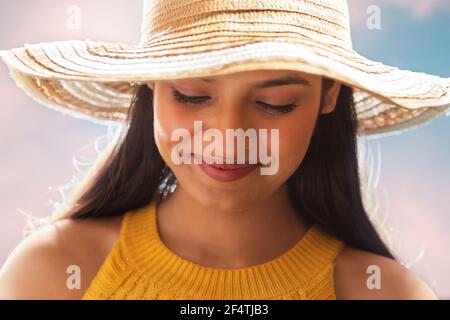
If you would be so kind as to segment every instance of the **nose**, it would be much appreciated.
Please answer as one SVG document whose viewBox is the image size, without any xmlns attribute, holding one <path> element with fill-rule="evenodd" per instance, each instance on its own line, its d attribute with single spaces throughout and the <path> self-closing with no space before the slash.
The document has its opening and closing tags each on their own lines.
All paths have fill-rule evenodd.
<svg viewBox="0 0 450 320">
<path fill-rule="evenodd" d="M 236 129 L 240 128 L 245 130 L 247 125 L 246 116 L 245 111 L 243 107 L 237 105 L 237 104 L 233 105 L 230 103 L 226 105 L 222 105 L 217 108 L 217 113 L 215 114 L 214 121 L 216 128 L 220 130 L 224 135 L 227 129 Z"/>
<path fill-rule="evenodd" d="M 217 155 L 223 159 L 228 158 L 234 159 L 234 163 L 238 163 L 238 155 L 239 153 L 243 154 L 245 162 L 248 163 L 250 158 L 249 152 L 257 152 L 257 132 L 251 124 L 251 120 L 248 113 L 244 105 L 232 104 L 233 102 L 218 104 L 215 111 L 205 124 L 204 130 L 209 129 L 216 129 L 220 132 L 223 139 L 221 146 L 223 150 L 215 150 Z M 254 145 L 256 150 L 250 150 L 250 142 Z M 238 135 L 245 137 L 243 138 L 237 138 Z M 241 129 L 241 133 L 238 133 L 237 129 Z M 249 129 L 254 132 L 245 132 Z M 234 156 L 229 156 L 232 152 Z M 254 141 L 250 141 L 250 139 L 254 139 Z M 229 131 L 227 136 L 227 130 Z"/>
</svg>

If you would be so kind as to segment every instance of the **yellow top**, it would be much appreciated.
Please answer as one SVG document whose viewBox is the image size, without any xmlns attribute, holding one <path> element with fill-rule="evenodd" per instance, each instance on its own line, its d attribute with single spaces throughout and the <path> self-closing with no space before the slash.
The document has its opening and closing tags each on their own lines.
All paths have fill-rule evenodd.
<svg viewBox="0 0 450 320">
<path fill-rule="evenodd" d="M 333 260 L 343 247 L 344 243 L 326 233 L 316 225 L 312 226 L 302 238 L 289 250 L 273 260 L 257 265 L 236 269 L 211 268 L 197 264 L 182 258 L 166 247 L 159 236 L 156 215 L 157 204 L 154 200 L 146 206 L 127 212 L 122 221 L 119 239 L 107 257 L 82 299 L 164 299 L 168 300 L 177 299 L 197 300 L 202 299 L 246 299 L 250 300 L 279 299 L 297 300 L 310 299 L 336 299 L 333 284 Z"/>
</svg>

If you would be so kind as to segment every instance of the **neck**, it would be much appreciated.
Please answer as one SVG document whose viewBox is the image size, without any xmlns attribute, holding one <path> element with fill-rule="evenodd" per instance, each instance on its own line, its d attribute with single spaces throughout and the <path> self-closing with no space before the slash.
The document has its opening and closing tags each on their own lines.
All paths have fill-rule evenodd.
<svg viewBox="0 0 450 320">
<path fill-rule="evenodd" d="M 174 253 L 188 260 L 206 266 L 220 268 L 240 268 L 266 262 L 276 258 L 294 246 L 303 236 L 310 227 L 293 208 L 289 200 L 286 185 L 279 189 L 270 197 L 249 207 L 224 211 L 217 207 L 206 206 L 192 198 L 186 190 L 179 186 L 177 190 L 165 200 L 160 203 L 157 215 L 158 219 L 158 226 L 161 239 Z"/>
</svg>

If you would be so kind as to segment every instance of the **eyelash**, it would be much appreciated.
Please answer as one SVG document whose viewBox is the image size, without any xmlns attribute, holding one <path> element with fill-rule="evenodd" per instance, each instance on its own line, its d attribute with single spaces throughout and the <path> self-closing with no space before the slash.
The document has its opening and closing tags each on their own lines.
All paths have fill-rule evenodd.
<svg viewBox="0 0 450 320">
<path fill-rule="evenodd" d="M 172 88 L 172 94 L 176 101 L 180 103 L 187 104 L 200 104 L 210 98 L 206 96 L 197 96 L 195 97 L 191 96 L 187 96 L 183 94 L 176 89 Z M 257 101 L 258 104 L 265 109 L 270 112 L 281 113 L 288 113 L 295 109 L 297 106 L 296 104 L 280 105 L 273 105 L 267 104 L 263 102 Z"/>
</svg>

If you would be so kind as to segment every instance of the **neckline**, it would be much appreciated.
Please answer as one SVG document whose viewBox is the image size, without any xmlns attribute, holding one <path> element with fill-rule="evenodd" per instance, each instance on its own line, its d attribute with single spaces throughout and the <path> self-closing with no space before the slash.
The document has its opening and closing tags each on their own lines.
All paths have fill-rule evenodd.
<svg viewBox="0 0 450 320">
<path fill-rule="evenodd" d="M 296 244 L 274 259 L 248 267 L 228 269 L 204 266 L 188 260 L 178 255 L 166 246 L 160 236 L 157 223 L 157 202 L 153 201 L 139 209 L 131 211 L 125 215 L 121 232 L 121 237 L 128 257 L 142 277 L 146 278 L 149 283 L 163 289 L 195 297 L 224 299 L 228 298 L 232 299 L 238 297 L 245 299 L 276 297 L 294 290 L 300 290 L 305 283 L 321 271 L 330 263 L 340 242 L 322 231 L 317 224 L 312 225 Z"/>
</svg>

